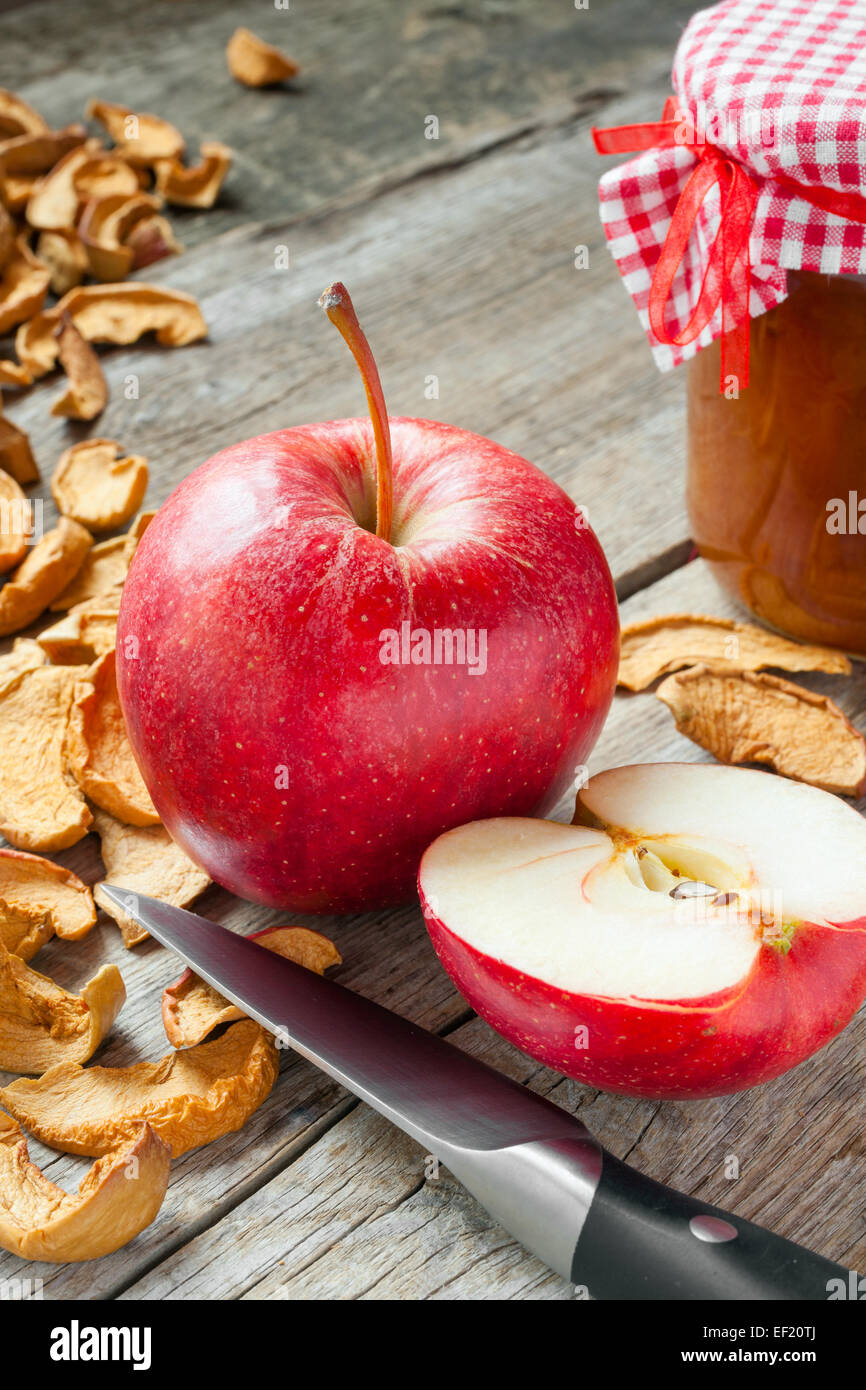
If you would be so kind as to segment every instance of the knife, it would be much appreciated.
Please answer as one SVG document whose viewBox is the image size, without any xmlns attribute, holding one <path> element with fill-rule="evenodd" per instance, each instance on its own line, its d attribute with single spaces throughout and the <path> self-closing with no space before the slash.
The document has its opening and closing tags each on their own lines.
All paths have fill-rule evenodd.
<svg viewBox="0 0 866 1390">
<path fill-rule="evenodd" d="M 103 894 L 252 1018 L 416 1140 L 448 1169 L 515 1238 L 585 1295 L 604 1300 L 826 1300 L 838 1279 L 848 1284 L 848 1270 L 750 1222 L 668 1188 L 634 1170 L 603 1149 L 581 1122 L 561 1108 L 413 1023 L 334 982 L 321 977 L 200 916 L 105 883 Z"/>
</svg>

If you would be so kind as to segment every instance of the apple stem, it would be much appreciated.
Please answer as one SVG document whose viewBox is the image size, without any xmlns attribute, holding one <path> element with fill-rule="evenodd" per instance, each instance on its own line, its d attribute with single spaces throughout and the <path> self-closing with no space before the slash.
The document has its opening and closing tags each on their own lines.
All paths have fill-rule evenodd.
<svg viewBox="0 0 866 1390">
<path fill-rule="evenodd" d="M 368 341 L 361 328 L 349 294 L 342 282 L 335 282 L 324 291 L 318 302 L 324 309 L 330 321 L 336 326 L 353 355 L 362 377 L 374 434 L 376 453 L 376 536 L 390 542 L 393 511 L 393 464 L 389 421 L 381 382 L 373 354 Z"/>
</svg>

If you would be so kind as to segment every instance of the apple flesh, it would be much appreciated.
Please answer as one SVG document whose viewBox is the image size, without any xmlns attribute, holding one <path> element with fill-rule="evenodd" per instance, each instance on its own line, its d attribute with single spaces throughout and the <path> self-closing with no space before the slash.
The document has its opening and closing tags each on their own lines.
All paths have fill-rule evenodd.
<svg viewBox="0 0 866 1390">
<path fill-rule="evenodd" d="M 709 765 L 652 764 L 619 768 L 594 776 L 579 794 L 575 825 L 501 817 L 453 829 L 430 845 L 419 868 L 419 889 L 426 923 L 441 962 L 471 1006 L 501 1034 L 536 1059 L 589 1085 L 640 1096 L 680 1099 L 723 1095 L 767 1081 L 803 1061 L 843 1029 L 866 996 L 866 819 L 831 794 L 762 772 Z"/>
<path fill-rule="evenodd" d="M 384 418 L 372 399 L 373 422 L 354 419 L 300 426 L 246 441 L 215 455 L 180 484 L 146 530 L 125 585 L 118 626 L 118 685 L 131 744 L 158 812 L 172 836 L 215 880 L 245 898 L 295 912 L 365 910 L 412 898 L 421 852 L 439 832 L 466 821 L 499 814 L 543 815 L 563 795 L 599 735 L 617 680 L 618 624 L 613 584 L 600 545 L 564 492 L 530 463 L 486 438 L 430 420 Z"/>
</svg>

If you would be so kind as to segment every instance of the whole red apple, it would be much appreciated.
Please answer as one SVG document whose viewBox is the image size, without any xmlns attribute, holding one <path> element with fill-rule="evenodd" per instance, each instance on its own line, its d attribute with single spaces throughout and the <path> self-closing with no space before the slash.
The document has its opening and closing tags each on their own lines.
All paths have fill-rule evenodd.
<svg viewBox="0 0 866 1390">
<path fill-rule="evenodd" d="M 511 1042 L 558 1071 L 600 1088 L 656 1098 L 682 1099 L 726 1094 L 771 1079 L 802 1061 L 844 1028 L 866 996 L 866 819 L 831 794 L 763 772 L 709 765 L 657 764 L 618 768 L 595 775 L 580 792 L 575 825 L 540 820 L 496 819 L 456 828 L 439 838 L 423 856 L 418 879 L 425 919 L 440 960 L 472 1007 Z"/>
<path fill-rule="evenodd" d="M 130 739 L 156 808 L 172 836 L 213 878 L 242 897 L 297 911 L 345 911 L 382 906 L 411 897 L 420 854 L 437 834 L 462 822 L 492 815 L 545 813 L 561 797 L 598 736 L 612 698 L 618 656 L 618 621 L 611 577 L 598 541 L 566 494 L 527 461 L 485 438 L 430 420 L 388 419 L 376 368 L 344 287 L 335 284 L 320 301 L 359 361 L 372 420 L 339 420 L 287 429 L 232 446 L 199 467 L 170 495 L 142 539 L 123 592 L 117 643 L 119 690 Z"/>
</svg>

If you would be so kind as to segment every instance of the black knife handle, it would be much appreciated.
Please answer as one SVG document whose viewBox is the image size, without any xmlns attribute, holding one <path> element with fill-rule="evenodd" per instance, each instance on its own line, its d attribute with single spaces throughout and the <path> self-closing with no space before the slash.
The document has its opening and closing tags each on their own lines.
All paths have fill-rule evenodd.
<svg viewBox="0 0 866 1390">
<path fill-rule="evenodd" d="M 592 1297 L 604 1300 L 828 1300 L 832 1280 L 848 1280 L 848 1270 L 750 1222 L 668 1188 L 638 1172 L 605 1151 L 599 1183 L 576 1246 L 571 1275 L 574 1284 L 585 1286 Z"/>
</svg>

